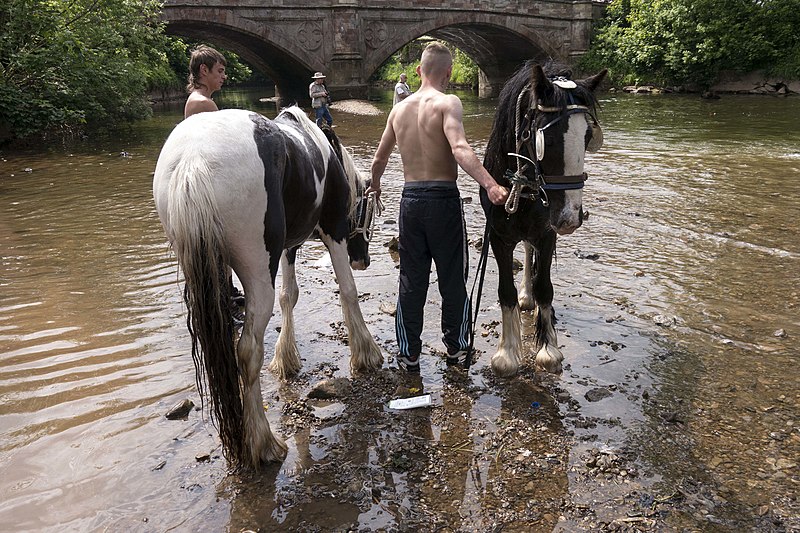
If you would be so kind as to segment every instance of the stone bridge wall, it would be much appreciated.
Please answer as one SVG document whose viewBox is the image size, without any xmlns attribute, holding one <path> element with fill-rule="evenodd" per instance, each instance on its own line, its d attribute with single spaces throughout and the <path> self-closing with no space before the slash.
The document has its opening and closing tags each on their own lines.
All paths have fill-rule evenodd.
<svg viewBox="0 0 800 533">
<path fill-rule="evenodd" d="M 328 86 L 335 98 L 365 96 L 370 76 L 397 50 L 418 37 L 428 35 L 455 45 L 469 54 L 481 68 L 481 92 L 483 96 L 495 96 L 503 82 L 527 59 L 555 58 L 568 62 L 583 53 L 588 47 L 593 17 L 597 17 L 598 9 L 591 0 L 491 1 L 452 0 L 443 7 L 441 0 L 338 0 L 316 1 L 275 0 L 166 0 L 163 17 L 170 33 L 206 41 L 233 51 L 275 81 L 277 90 L 284 96 L 303 97 L 315 71 L 326 72 Z"/>
</svg>

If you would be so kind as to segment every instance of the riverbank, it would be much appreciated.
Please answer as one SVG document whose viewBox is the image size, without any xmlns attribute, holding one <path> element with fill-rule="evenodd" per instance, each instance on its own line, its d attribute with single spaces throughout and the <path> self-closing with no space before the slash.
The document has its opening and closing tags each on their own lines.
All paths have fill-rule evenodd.
<svg viewBox="0 0 800 533">
<path fill-rule="evenodd" d="M 787 96 L 800 94 L 800 80 L 789 80 L 767 76 L 762 70 L 743 75 L 734 73 L 725 73 L 721 76 L 719 81 L 705 91 L 693 85 L 661 87 L 647 84 L 624 86 L 620 88 L 613 87 L 608 91 L 613 92 L 620 91 L 635 94 L 690 93 L 698 93 L 705 98 L 715 98 L 722 94 L 741 94 L 779 96 Z"/>
</svg>

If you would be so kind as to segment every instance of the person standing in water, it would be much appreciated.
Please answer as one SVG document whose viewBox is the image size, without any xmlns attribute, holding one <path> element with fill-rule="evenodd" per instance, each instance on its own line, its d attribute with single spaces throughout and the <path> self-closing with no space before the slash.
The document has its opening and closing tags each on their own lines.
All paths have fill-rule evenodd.
<svg viewBox="0 0 800 533">
<path fill-rule="evenodd" d="M 391 110 L 371 167 L 371 184 L 366 193 L 380 195 L 382 177 L 394 146 L 398 146 L 402 160 L 405 185 L 400 204 L 399 227 L 399 246 L 400 264 L 398 304 L 395 318 L 396 334 L 399 350 L 398 363 L 408 371 L 419 371 L 424 308 L 429 284 L 431 261 L 435 263 L 442 302 L 442 332 L 447 351 L 447 364 L 463 363 L 468 349 L 471 311 L 466 289 L 467 265 L 466 231 L 461 200 L 456 183 L 459 166 L 486 190 L 493 205 L 503 205 L 508 196 L 508 190 L 498 184 L 481 163 L 467 141 L 462 121 L 463 105 L 457 96 L 444 94 L 452 73 L 452 54 L 442 43 L 434 42 L 425 47 L 417 72 L 421 79 L 420 89 Z"/>
</svg>

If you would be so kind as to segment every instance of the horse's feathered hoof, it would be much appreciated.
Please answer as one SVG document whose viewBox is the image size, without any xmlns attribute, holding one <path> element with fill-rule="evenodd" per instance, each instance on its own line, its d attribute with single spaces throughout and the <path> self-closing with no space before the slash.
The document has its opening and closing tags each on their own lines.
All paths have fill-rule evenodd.
<svg viewBox="0 0 800 533">
<path fill-rule="evenodd" d="M 278 376 L 280 380 L 285 380 L 298 374 L 302 366 L 299 356 L 299 353 L 295 347 L 294 353 L 280 355 L 276 348 L 276 355 L 275 356 L 268 366 L 269 370 Z"/>
<path fill-rule="evenodd" d="M 508 378 L 513 376 L 518 372 L 519 366 L 518 360 L 514 357 L 502 350 L 500 350 L 494 354 L 491 360 L 491 367 L 496 376 L 503 378 Z"/>
<path fill-rule="evenodd" d="M 253 461 L 256 468 L 263 464 L 276 463 L 280 463 L 284 461 L 288 452 L 288 447 L 284 441 L 274 435 L 270 435 L 261 450 L 257 461 Z"/>
<path fill-rule="evenodd" d="M 562 372 L 562 367 L 563 355 L 557 347 L 546 345 L 541 348 L 537 354 L 535 361 L 536 366 L 550 373 L 558 374 Z"/>
<path fill-rule="evenodd" d="M 383 355 L 380 348 L 371 336 L 367 336 L 359 337 L 354 335 L 350 340 L 351 346 L 351 353 L 350 364 L 352 372 L 368 372 L 377 370 L 382 367 L 384 362 Z"/>
</svg>

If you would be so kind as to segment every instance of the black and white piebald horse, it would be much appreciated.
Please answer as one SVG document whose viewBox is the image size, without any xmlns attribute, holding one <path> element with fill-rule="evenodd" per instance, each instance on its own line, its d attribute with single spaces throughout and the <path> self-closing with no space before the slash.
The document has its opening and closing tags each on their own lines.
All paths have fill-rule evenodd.
<svg viewBox="0 0 800 533">
<path fill-rule="evenodd" d="M 586 176 L 584 169 L 585 152 L 597 150 L 602 143 L 602 132 L 595 116 L 596 100 L 594 92 L 606 75 L 606 70 L 584 80 L 570 80 L 570 71 L 554 64 L 543 66 L 529 61 L 506 84 L 501 92 L 484 163 L 495 180 L 512 189 L 505 207 L 494 207 L 481 189 L 481 200 L 490 228 L 490 242 L 498 268 L 499 280 L 498 290 L 502 313 L 502 331 L 497 352 L 491 358 L 491 367 L 498 376 L 509 377 L 518 371 L 523 354 L 520 309 L 534 309 L 536 366 L 555 373 L 560 372 L 563 356 L 558 347 L 553 306 L 553 288 L 550 277 L 557 236 L 570 234 L 582 224 L 582 190 Z M 525 261 L 519 296 L 515 286 L 512 268 L 514 248 L 522 241 L 525 247 Z"/>
<path fill-rule="evenodd" d="M 326 246 L 338 281 L 344 318 L 349 333 L 350 363 L 353 372 L 381 368 L 383 355 L 367 329 L 358 304 L 357 291 L 350 267 L 364 269 L 368 264 L 368 238 L 355 227 L 359 201 L 366 187 L 350 157 L 331 130 L 327 137 L 297 106 L 283 110 L 274 121 L 247 110 L 227 110 L 193 115 L 177 125 L 165 143 L 157 162 L 153 186 L 156 208 L 185 278 L 184 297 L 188 312 L 187 323 L 192 340 L 192 352 L 201 394 L 207 379 L 212 411 L 217 421 L 224 452 L 232 463 L 254 466 L 286 458 L 286 444 L 272 433 L 264 413 L 259 375 L 264 359 L 264 333 L 273 311 L 276 277 L 280 263 L 284 280 L 279 299 L 284 320 L 270 368 L 282 378 L 299 372 L 300 360 L 295 340 L 292 311 L 299 297 L 294 268 L 296 249 L 316 231 Z M 236 272 L 246 295 L 245 318 L 238 344 L 234 347 L 235 329 L 229 310 L 230 286 L 228 279 L 230 269 Z"/>
</svg>

